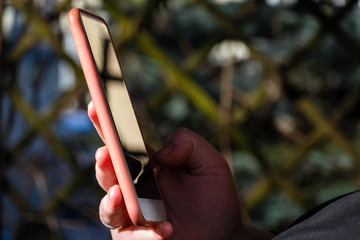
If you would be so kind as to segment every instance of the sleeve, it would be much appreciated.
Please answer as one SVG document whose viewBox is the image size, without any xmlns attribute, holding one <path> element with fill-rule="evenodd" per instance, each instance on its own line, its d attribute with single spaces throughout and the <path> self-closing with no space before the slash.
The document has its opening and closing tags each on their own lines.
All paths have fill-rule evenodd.
<svg viewBox="0 0 360 240">
<path fill-rule="evenodd" d="M 343 240 L 354 239 L 360 239 L 360 192 L 359 191 L 344 195 L 329 201 L 313 209 L 293 223 L 289 228 L 275 237 L 274 240 L 300 240 L 309 239 L 314 240 L 321 239 L 334 240 L 339 239 Z"/>
</svg>

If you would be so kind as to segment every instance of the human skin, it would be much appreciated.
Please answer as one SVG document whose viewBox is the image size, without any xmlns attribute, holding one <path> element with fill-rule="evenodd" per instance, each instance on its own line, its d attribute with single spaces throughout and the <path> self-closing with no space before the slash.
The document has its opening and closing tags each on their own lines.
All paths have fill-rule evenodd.
<svg viewBox="0 0 360 240">
<path fill-rule="evenodd" d="M 118 228 L 110 231 L 114 240 L 127 239 L 182 239 L 204 239 L 208 240 L 215 239 L 270 239 L 274 236 L 267 231 L 263 231 L 247 225 L 242 222 L 238 193 L 230 170 L 224 158 L 203 138 L 187 129 L 177 129 L 170 135 L 161 149 L 156 152 L 150 150 L 150 156 L 156 179 L 162 194 L 167 213 L 167 221 L 148 227 L 136 226 L 132 224 L 126 210 L 121 191 L 116 178 L 115 173 L 107 147 L 100 147 L 96 154 L 96 177 L 99 184 L 107 193 L 100 203 L 99 212 L 101 219 L 106 224 Z M 94 106 L 90 103 L 88 109 L 88 114 L 99 134 L 102 138 L 102 133 Z"/>
</svg>

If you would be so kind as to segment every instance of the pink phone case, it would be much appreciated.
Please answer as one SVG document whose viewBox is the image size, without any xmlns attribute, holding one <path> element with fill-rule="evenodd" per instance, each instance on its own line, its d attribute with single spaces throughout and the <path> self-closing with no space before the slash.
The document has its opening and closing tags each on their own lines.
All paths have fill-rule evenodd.
<svg viewBox="0 0 360 240">
<path fill-rule="evenodd" d="M 135 189 L 131 177 L 116 131 L 111 115 L 107 106 L 106 98 L 103 92 L 91 51 L 81 19 L 79 14 L 82 12 L 89 15 L 106 24 L 102 18 L 80 9 L 72 9 L 68 15 L 68 19 L 71 30 L 79 57 L 91 96 L 93 102 L 101 125 L 106 144 L 109 150 L 118 181 L 120 185 L 128 213 L 133 223 L 137 225 L 151 225 L 151 222 L 146 221 L 141 211 Z"/>
</svg>

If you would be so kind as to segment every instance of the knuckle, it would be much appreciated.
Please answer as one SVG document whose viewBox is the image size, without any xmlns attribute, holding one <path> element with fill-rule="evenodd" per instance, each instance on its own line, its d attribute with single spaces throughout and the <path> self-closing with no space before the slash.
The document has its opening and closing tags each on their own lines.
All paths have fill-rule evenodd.
<svg viewBox="0 0 360 240">
<path fill-rule="evenodd" d="M 179 128 L 175 130 L 170 134 L 168 140 L 180 140 L 180 141 L 191 138 L 193 136 L 193 132 L 186 128 Z"/>
</svg>

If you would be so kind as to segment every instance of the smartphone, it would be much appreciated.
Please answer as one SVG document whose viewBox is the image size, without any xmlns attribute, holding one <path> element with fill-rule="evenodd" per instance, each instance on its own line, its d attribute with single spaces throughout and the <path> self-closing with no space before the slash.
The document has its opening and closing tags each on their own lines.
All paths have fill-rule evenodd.
<svg viewBox="0 0 360 240">
<path fill-rule="evenodd" d="M 138 123 L 127 88 L 123 74 L 107 24 L 102 18 L 80 9 L 72 9 L 68 15 L 68 20 L 91 97 L 95 107 L 103 133 L 105 143 L 108 148 L 129 216 L 133 223 L 137 225 L 147 226 L 162 221 L 166 221 L 166 213 L 160 193 L 149 160 L 149 156 Z"/>
</svg>

